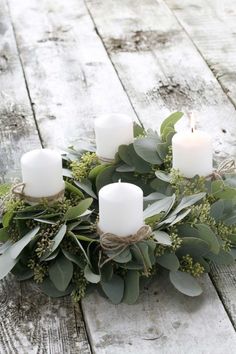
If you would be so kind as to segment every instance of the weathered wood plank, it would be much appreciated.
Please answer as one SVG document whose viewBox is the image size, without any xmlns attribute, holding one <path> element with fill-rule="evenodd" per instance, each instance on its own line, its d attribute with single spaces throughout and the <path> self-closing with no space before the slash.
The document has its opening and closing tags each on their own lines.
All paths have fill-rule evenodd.
<svg viewBox="0 0 236 354">
<path fill-rule="evenodd" d="M 236 28 L 236 0 L 226 0 L 222 1 L 210 0 L 205 1 L 203 0 L 196 1 L 192 0 L 185 0 L 181 1 L 175 0 L 164 0 L 176 16 L 178 20 L 181 24 L 199 50 L 223 88 L 236 107 L 236 48 L 235 44 Z"/>
<path fill-rule="evenodd" d="M 219 302 L 218 297 L 212 284 L 211 285 L 206 277 L 204 284 L 204 294 L 198 298 L 189 298 L 177 293 L 165 277 L 159 276 L 159 278 L 143 292 L 137 304 L 131 306 L 122 304 L 114 306 L 97 294 L 90 295 L 82 301 L 85 318 L 89 332 L 92 347 L 95 354 L 100 354 L 143 353 L 154 354 L 158 353 L 165 354 L 190 354 L 209 353 L 221 354 L 225 352 L 233 354 L 236 348 L 236 340 L 234 330 L 225 314 L 224 308 Z"/>
<path fill-rule="evenodd" d="M 169 9 L 162 0 L 139 0 L 117 1 L 87 0 L 88 7 L 113 63 L 137 113 L 147 126 L 157 127 L 169 111 L 180 110 L 187 112 L 195 110 L 199 127 L 211 132 L 214 138 L 215 151 L 222 156 L 228 153 L 235 156 L 236 150 L 235 142 L 236 138 L 236 119 L 234 107 L 230 103 L 214 76 L 194 46 Z"/>
<path fill-rule="evenodd" d="M 174 13 L 181 24 L 199 50 L 232 102 L 236 107 L 236 48 L 235 44 L 236 26 L 236 0 L 216 1 L 211 0 L 205 1 L 201 0 L 197 2 L 193 0 L 184 0 L 180 2 L 176 0 L 165 0 L 168 5 Z M 223 300 L 226 308 L 230 314 L 236 329 L 236 298 L 235 294 L 236 284 L 236 280 L 235 276 L 236 266 L 229 267 L 214 267 L 212 274 L 212 278 L 218 289 L 219 293 Z M 235 125 L 229 125 L 226 119 L 226 130 L 236 131 Z M 236 138 L 232 144 L 236 145 Z"/>
<path fill-rule="evenodd" d="M 114 109 L 133 114 L 127 98 L 109 63 L 104 49 L 99 41 L 83 5 L 82 1 L 57 1 L 56 5 L 51 1 L 45 2 L 27 1 L 20 5 L 16 0 L 10 0 L 10 6 L 22 58 L 33 101 L 37 103 L 35 108 L 43 138 L 46 144 L 76 142 L 76 137 L 90 136 L 92 129 L 92 119 L 95 114 Z M 150 48 L 151 44 L 146 44 L 146 31 L 152 30 L 156 5 L 150 7 L 150 1 L 129 1 L 120 2 L 106 1 L 89 2 L 96 11 L 101 7 L 103 16 L 100 20 L 99 30 L 110 22 L 107 39 L 114 34 L 111 21 L 113 17 L 113 25 L 118 32 L 118 41 L 113 51 L 114 43 L 112 39 L 109 52 L 124 85 L 127 89 L 132 103 L 145 123 L 157 126 L 168 111 L 184 105 L 191 109 L 193 100 L 195 108 L 199 108 L 201 114 L 205 114 L 204 123 L 218 134 L 218 128 L 214 126 L 221 121 L 217 116 L 213 124 L 208 125 L 207 114 L 209 110 L 212 118 L 221 104 L 225 105 L 225 109 L 230 115 L 233 110 L 204 63 L 181 31 L 180 38 L 187 47 L 184 54 L 201 63 L 200 68 L 185 80 L 181 76 L 186 71 L 178 69 L 180 60 L 174 58 L 176 47 L 169 46 L 162 58 L 156 54 L 163 51 L 163 43 L 152 52 Z M 164 338 L 169 336 L 170 327 L 161 327 L 166 351 L 169 346 L 177 352 L 184 353 L 186 348 L 194 348 L 197 342 L 198 350 L 203 350 L 202 344 L 193 333 L 193 327 L 200 331 L 200 337 L 209 352 L 215 350 L 215 337 L 219 339 L 219 328 L 223 325 L 222 330 L 227 340 L 221 348 L 219 343 L 217 350 L 225 349 L 232 352 L 236 346 L 232 326 L 214 289 L 207 277 L 203 283 L 208 292 L 200 299 L 190 301 L 169 288 L 164 279 L 159 292 L 166 290 L 163 297 L 169 300 L 166 304 L 160 297 L 160 313 L 152 317 L 156 297 L 151 290 L 143 295 L 138 304 L 133 307 L 112 305 L 99 296 L 91 295 L 83 303 L 83 308 L 93 345 L 93 350 L 98 353 L 127 352 L 132 345 L 132 352 L 149 349 L 152 353 L 154 338 L 151 333 L 158 333 L 159 327 L 154 321 L 162 316 L 162 322 L 169 324 L 173 315 L 176 323 L 172 325 L 171 340 Z M 70 81 L 81 61 L 86 72 L 86 82 L 90 83 L 89 88 L 82 86 L 84 80 L 77 80 L 74 86 Z M 55 35 L 56 26 L 63 27 L 72 23 L 72 33 L 68 34 L 68 39 Z M 162 26 L 166 27 L 165 21 L 174 27 L 174 31 L 179 28 L 168 11 L 168 16 L 161 20 Z M 104 71 L 109 73 L 105 77 L 100 64 L 95 66 L 93 77 L 87 69 L 100 57 Z M 181 310 L 185 313 L 185 318 L 189 329 L 188 333 L 190 342 L 186 344 L 185 327 L 180 325 L 183 317 Z M 139 24 L 145 25 L 141 33 L 141 45 L 136 32 L 133 39 L 133 25 L 138 28 Z M 91 88 L 98 79 L 99 96 L 95 96 L 95 92 Z M 55 108 L 55 102 L 65 103 L 66 107 L 61 110 Z M 131 44 L 135 49 L 127 54 L 122 49 Z M 146 334 L 141 347 L 139 327 Z M 127 344 L 121 339 L 129 335 L 133 344 Z M 163 4 L 160 14 L 166 16 L 167 9 Z M 220 149 L 222 138 L 220 133 L 216 145 Z M 73 127 L 73 136 L 66 126 L 66 122 Z M 207 78 L 199 83 L 203 71 Z M 51 111 L 56 119 L 47 119 Z M 48 65 L 49 58 L 53 58 L 54 65 Z M 76 103 L 77 97 L 81 97 L 79 108 Z M 92 56 L 91 41 L 96 55 Z M 173 346 L 172 341 L 178 343 L 179 349 Z M 173 81 L 169 76 L 177 71 Z M 207 109 L 209 104 L 215 106 L 212 110 Z M 77 40 L 69 44 L 71 36 Z M 90 65 L 84 65 L 90 56 Z M 38 81 L 40 84 L 38 90 L 34 89 Z M 81 111 L 88 121 L 82 120 Z M 120 341 L 116 341 L 118 328 Z M 191 65 L 186 65 L 185 70 L 189 71 Z M 153 121 L 159 111 L 158 121 Z M 148 338 L 146 328 L 151 328 Z M 204 104 L 199 101 L 202 93 Z M 81 123 L 81 131 L 77 134 L 77 130 Z M 33 35 L 31 29 L 37 24 Z M 52 136 L 56 130 L 59 137 Z M 125 42 L 120 44 L 123 34 Z M 229 135 L 228 149 L 232 136 Z M 154 34 L 153 45 L 157 42 Z M 158 32 L 158 24 L 153 30 Z M 47 91 L 44 95 L 45 86 L 47 84 Z M 68 69 L 68 58 L 70 58 L 70 65 Z M 109 93 L 106 92 L 109 81 Z M 96 12 L 95 21 L 99 18 Z M 75 117 L 79 118 L 75 125 Z M 70 99 L 68 92 L 73 94 Z M 145 314 L 146 322 L 142 321 Z M 178 335 L 183 339 L 178 341 Z M 159 76 L 163 83 L 159 83 Z M 183 94 L 180 87 L 184 87 Z M 209 306 L 209 315 L 206 311 Z M 180 79 L 181 85 L 176 80 Z M 127 33 L 123 33 L 125 27 Z M 65 94 L 63 98 L 60 92 Z M 36 55 L 32 56 L 33 50 Z M 149 25 L 149 15 L 151 20 Z M 76 46 L 77 50 L 72 50 Z"/>
<path fill-rule="evenodd" d="M 22 153 L 39 144 L 38 134 L 36 129 L 29 100 L 19 59 L 12 29 L 9 19 L 8 13 L 5 1 L 1 0 L 0 3 L 0 86 L 0 118 L 1 122 L 0 131 L 0 182 L 19 176 L 19 160 Z"/>
<path fill-rule="evenodd" d="M 73 305 L 70 297 L 62 299 L 50 299 L 45 296 L 34 286 L 28 283 L 17 283 L 12 275 L 0 282 L 0 353 L 7 354 L 18 353 L 22 354 L 39 353 L 90 353 L 90 348 L 88 343 L 80 308 Z M 25 83 L 6 4 L 4 0 L 0 0 L 0 123 L 0 182 L 10 180 L 15 177 L 19 177 L 19 162 L 21 154 L 33 148 L 39 147 L 40 143 Z"/>
<path fill-rule="evenodd" d="M 77 145 L 79 139 L 93 137 L 93 118 L 102 113 L 123 111 L 135 118 L 127 98 L 110 62 L 102 44 L 98 39 L 92 22 L 82 0 L 56 1 L 50 0 L 46 1 L 26 0 L 22 3 L 17 0 L 8 0 L 16 32 L 16 36 L 29 88 L 42 138 L 46 145 L 62 146 L 66 147 L 70 144 Z"/>
<path fill-rule="evenodd" d="M 112 61 L 138 115 L 145 124 L 156 128 L 160 123 L 163 114 L 170 110 L 181 109 L 187 112 L 193 110 L 197 111 L 198 126 L 210 131 L 214 138 L 216 152 L 220 157 L 229 154 L 235 155 L 235 145 L 236 117 L 234 108 L 226 96 L 212 73 L 186 34 L 182 29 L 163 1 L 144 0 L 134 1 L 122 1 L 117 2 L 97 0 L 87 0 L 88 6 L 98 31 L 107 49 Z M 218 305 L 214 305 L 215 315 L 209 317 L 207 308 L 212 306 L 207 303 L 202 320 L 200 312 L 195 313 L 193 329 L 197 326 L 197 322 L 203 323 L 211 330 L 206 330 L 207 336 L 203 341 L 209 345 L 207 352 L 213 351 L 215 347 L 222 353 L 224 343 L 215 346 L 215 340 L 221 318 L 217 319 Z M 90 335 L 97 352 L 105 353 L 103 337 L 104 333 L 101 328 L 95 332 L 95 327 L 92 318 L 93 310 L 85 312 L 86 320 L 91 326 Z M 141 334 L 131 330 L 136 313 L 130 318 L 125 320 L 125 324 L 120 330 L 120 338 L 126 337 L 129 332 L 135 344 Z M 178 349 L 180 353 L 185 353 L 188 343 L 178 342 L 178 338 L 172 339 L 179 344 Z M 105 301 L 97 297 L 97 314 L 101 316 L 100 307 L 108 306 Z M 122 312 L 121 308 L 116 308 L 110 317 L 115 318 Z M 212 293 L 204 300 L 217 302 Z M 196 352 L 203 350 L 203 342 L 199 341 Z M 133 352 L 138 351 L 140 342 L 132 347 Z M 233 338 L 231 352 L 235 351 L 235 343 Z M 127 349 L 129 341 L 125 341 L 122 346 Z M 191 336 L 189 340 L 194 342 L 193 349 L 197 341 Z M 133 311 L 124 306 L 124 313 Z M 235 299 L 228 293 L 234 307 Z M 179 295 L 172 294 L 173 303 Z M 167 344 L 165 350 L 160 352 L 171 352 Z M 168 310 L 168 305 L 164 302 L 164 312 Z M 169 311 L 165 321 L 168 321 L 170 316 Z M 89 300 L 85 300 L 85 301 L 89 309 Z M 115 323 L 113 336 L 117 328 Z M 150 304 L 154 300 L 151 295 Z M 172 347 L 172 353 L 177 349 Z M 208 287 L 214 291 L 209 283 Z M 223 310 L 220 304 L 219 311 Z M 91 297 L 91 303 L 95 303 Z M 163 333 L 169 333 L 163 329 Z M 230 321 L 228 327 L 231 328 Z"/>
</svg>

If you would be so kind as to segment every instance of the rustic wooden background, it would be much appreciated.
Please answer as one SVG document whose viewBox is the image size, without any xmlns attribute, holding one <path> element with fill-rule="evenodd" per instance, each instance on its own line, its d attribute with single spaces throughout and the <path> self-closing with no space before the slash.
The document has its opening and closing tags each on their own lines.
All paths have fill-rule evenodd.
<svg viewBox="0 0 236 354">
<path fill-rule="evenodd" d="M 200 127 L 213 134 L 216 156 L 236 155 L 236 0 L 23 0 L 0 0 L 0 181 L 9 181 L 20 175 L 19 162 L 21 154 L 35 147 L 65 147 L 71 144 L 77 145 L 79 140 L 93 137 L 93 119 L 102 113 L 117 112 L 129 114 L 134 120 L 138 117 L 148 126 L 158 128 L 162 119 L 171 111 L 181 110 L 187 113 L 194 110 Z M 94 353 L 98 354 L 149 353 L 185 353 L 230 354 L 236 352 L 236 267 L 215 267 L 202 281 L 205 292 L 199 299 L 191 299 L 177 293 L 164 277 L 157 280 L 143 292 L 137 304 L 133 306 L 121 305 L 114 306 L 97 294 L 91 294 L 79 305 L 74 305 L 69 297 L 61 299 L 50 299 L 40 293 L 35 285 L 27 283 L 17 283 L 12 276 L 0 282 L 0 353 L 41 353 Z"/>
</svg>

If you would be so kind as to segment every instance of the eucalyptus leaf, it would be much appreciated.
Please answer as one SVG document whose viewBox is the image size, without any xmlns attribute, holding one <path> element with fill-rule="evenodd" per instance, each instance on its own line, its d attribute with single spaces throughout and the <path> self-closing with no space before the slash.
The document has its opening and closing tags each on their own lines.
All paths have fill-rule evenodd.
<svg viewBox="0 0 236 354">
<path fill-rule="evenodd" d="M 96 179 L 96 186 L 98 192 L 103 186 L 104 186 L 113 182 L 112 178 L 115 171 L 115 167 L 113 166 L 109 166 L 102 170 L 98 175 Z"/>
<path fill-rule="evenodd" d="M 113 266 L 111 262 L 106 262 L 108 263 L 104 264 L 100 270 L 101 274 L 101 280 L 105 282 L 109 282 L 112 279 L 113 275 Z"/>
<path fill-rule="evenodd" d="M 136 152 L 143 160 L 152 164 L 156 164 L 159 165 L 163 162 L 159 155 L 157 151 L 157 144 L 161 142 L 159 137 L 157 135 L 155 136 L 149 136 L 142 138 L 138 138 L 134 141 L 133 145 Z"/>
<path fill-rule="evenodd" d="M 48 296 L 55 298 L 57 298 L 69 295 L 71 292 L 73 288 L 72 284 L 71 283 L 65 291 L 59 291 L 52 282 L 49 278 L 46 278 L 42 283 L 40 286 L 41 289 L 43 293 L 44 293 Z"/>
<path fill-rule="evenodd" d="M 171 246 L 172 242 L 170 237 L 168 233 L 163 231 L 156 230 L 154 231 L 153 232 L 153 236 L 156 241 L 160 244 L 168 246 Z"/>
<path fill-rule="evenodd" d="M 73 266 L 72 262 L 68 260 L 65 256 L 61 254 L 49 267 L 49 275 L 50 279 L 55 286 L 58 291 L 64 292 L 67 288 L 72 278 L 73 274 Z"/>
<path fill-rule="evenodd" d="M 13 245 L 13 242 L 10 240 L 9 240 L 4 243 L 0 245 L 0 254 L 3 254 L 7 249 Z"/>
<path fill-rule="evenodd" d="M 234 257 L 229 253 L 221 249 L 219 253 L 217 255 L 212 253 L 205 255 L 205 259 L 206 258 L 218 265 L 229 265 L 234 263 Z"/>
<path fill-rule="evenodd" d="M 192 297 L 198 296 L 202 293 L 202 289 L 200 285 L 195 278 L 188 273 L 183 272 L 179 271 L 171 271 L 169 274 L 170 280 L 171 282 L 177 290 L 186 295 Z"/>
<path fill-rule="evenodd" d="M 170 175 L 165 172 L 158 170 L 155 172 L 156 177 L 161 180 L 165 182 L 170 183 L 171 179 Z"/>
<path fill-rule="evenodd" d="M 154 215 L 156 215 L 162 212 L 168 213 L 168 212 L 171 208 L 173 205 L 175 201 L 175 195 L 170 196 L 172 197 L 167 197 L 164 199 L 159 200 L 153 203 L 144 210 L 144 219 L 146 219 Z"/>
<path fill-rule="evenodd" d="M 93 181 L 95 181 L 99 174 L 104 171 L 107 167 L 109 165 L 105 164 L 100 164 L 102 165 L 98 165 L 96 166 L 92 169 L 91 170 L 89 173 L 89 179 Z"/>
<path fill-rule="evenodd" d="M 135 122 L 133 123 L 134 137 L 137 137 L 144 134 L 145 133 L 145 129 L 140 125 Z"/>
<path fill-rule="evenodd" d="M 80 256 L 76 255 L 70 253 L 64 249 L 60 249 L 62 250 L 62 252 L 67 259 L 74 263 L 82 269 L 84 269 L 84 262 L 82 261 Z"/>
<path fill-rule="evenodd" d="M 40 229 L 39 225 L 38 227 L 36 227 L 19 240 L 13 244 L 9 250 L 9 255 L 12 259 L 16 259 L 22 251 L 27 245 L 36 235 Z"/>
<path fill-rule="evenodd" d="M 199 237 L 203 240 L 207 242 L 210 248 L 210 251 L 214 253 L 214 254 L 218 254 L 220 250 L 220 245 L 217 237 L 215 234 L 208 225 L 202 224 L 197 224 L 196 227 L 199 233 Z"/>
<path fill-rule="evenodd" d="M 180 266 L 180 264 L 177 256 L 173 253 L 167 253 L 161 256 L 156 257 L 156 262 L 162 266 L 163 267 L 169 270 L 173 271 L 177 271 Z"/>
<path fill-rule="evenodd" d="M 45 260 L 47 262 L 52 260 L 56 258 L 58 255 L 60 251 L 60 248 L 58 248 L 53 252 L 46 258 L 44 258 L 44 262 Z"/>
<path fill-rule="evenodd" d="M 5 242 L 9 239 L 8 228 L 4 227 L 6 228 L 1 228 L 0 231 L 0 242 Z"/>
<path fill-rule="evenodd" d="M 61 227 L 54 238 L 53 237 L 52 247 L 44 253 L 40 260 L 43 261 L 49 257 L 57 248 L 63 239 L 65 235 L 67 230 L 66 225 L 62 225 Z"/>
<path fill-rule="evenodd" d="M 68 189 L 68 191 L 77 195 L 81 198 L 84 198 L 84 196 L 82 192 L 75 186 L 67 181 L 65 181 L 65 187 L 67 191 Z"/>
<path fill-rule="evenodd" d="M 96 199 L 97 199 L 97 197 L 92 188 L 92 184 L 90 180 L 89 179 L 85 179 L 81 181 L 74 181 L 75 185 L 77 186 L 93 198 Z"/>
<path fill-rule="evenodd" d="M 88 198 L 83 200 L 76 206 L 72 207 L 69 208 L 65 214 L 64 219 L 66 221 L 75 219 L 82 215 L 83 213 L 87 211 L 87 210 L 90 206 L 92 204 L 93 200 L 92 198 Z"/>
<path fill-rule="evenodd" d="M 99 283 L 101 279 L 101 275 L 97 274 L 94 273 L 91 269 L 89 265 L 87 264 L 84 269 L 84 275 L 87 280 L 91 283 Z"/>
<path fill-rule="evenodd" d="M 112 258 L 115 262 L 120 263 L 126 263 L 130 261 L 131 261 L 132 257 L 132 255 L 129 248 L 126 248 L 125 250 L 119 253 L 117 253 L 117 251 L 113 253 L 109 252 L 107 252 L 107 255 Z M 114 253 L 116 254 L 114 257 Z"/>
<path fill-rule="evenodd" d="M 2 220 L 2 224 L 4 228 L 8 227 L 12 218 L 14 214 L 12 211 L 6 211 L 8 212 L 4 213 Z"/>
<path fill-rule="evenodd" d="M 12 258 L 10 254 L 11 248 L 10 246 L 9 248 L 7 248 L 5 252 L 1 255 L 0 256 L 0 280 L 2 279 L 11 271 L 18 261 L 17 259 Z"/>
<path fill-rule="evenodd" d="M 123 301 L 124 302 L 128 304 L 133 304 L 137 301 L 139 294 L 139 272 L 136 270 L 128 270 L 126 275 L 125 278 L 125 285 Z"/>
<path fill-rule="evenodd" d="M 193 237 L 186 237 L 182 239 L 182 243 L 180 248 L 176 252 L 178 256 L 184 256 L 187 254 L 188 254 L 193 257 L 197 256 L 195 257 L 203 256 L 209 253 L 209 246 L 207 242 L 201 239 Z"/>
<path fill-rule="evenodd" d="M 113 304 L 117 304 L 121 302 L 123 297 L 124 291 L 124 281 L 119 275 L 115 274 L 114 274 L 110 281 L 108 282 L 101 281 L 101 285 L 103 290 L 106 295 L 111 301 Z"/>
<path fill-rule="evenodd" d="M 224 201 L 222 200 L 217 200 L 216 202 L 211 205 L 210 214 L 210 216 L 214 218 L 217 221 L 222 219 L 224 208 Z"/>
<path fill-rule="evenodd" d="M 188 208 L 193 205 L 195 204 L 206 196 L 206 193 L 202 192 L 204 193 L 200 193 L 188 196 L 183 197 L 179 204 L 173 212 L 173 213 L 177 214 L 184 209 Z"/>
<path fill-rule="evenodd" d="M 116 168 L 117 173 L 118 172 L 133 172 L 135 171 L 135 167 L 134 166 L 130 166 L 126 164 L 123 164 L 121 165 Z"/>
<path fill-rule="evenodd" d="M 180 120 L 183 115 L 183 113 L 181 112 L 177 112 L 173 113 L 164 120 L 161 125 L 160 130 L 161 135 L 164 137 L 164 132 L 167 128 L 168 127 L 174 128 L 175 124 Z"/>
</svg>

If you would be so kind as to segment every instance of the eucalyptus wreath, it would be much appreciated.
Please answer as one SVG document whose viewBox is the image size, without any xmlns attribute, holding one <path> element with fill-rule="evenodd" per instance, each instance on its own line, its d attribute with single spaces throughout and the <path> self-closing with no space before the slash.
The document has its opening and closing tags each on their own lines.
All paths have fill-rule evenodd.
<svg viewBox="0 0 236 354">
<path fill-rule="evenodd" d="M 120 146 L 114 160 L 109 163 L 102 163 L 96 155 L 94 146 L 79 150 L 72 148 L 63 153 L 64 173 L 66 189 L 62 200 L 52 203 L 43 200 L 36 205 L 31 205 L 11 192 L 11 185 L 0 185 L 1 212 L 0 247 L 0 278 L 5 277 L 11 271 L 20 282 L 32 278 L 41 288 L 43 292 L 52 297 L 58 297 L 71 294 L 75 301 L 79 301 L 89 289 L 95 286 L 115 304 L 123 302 L 130 304 L 135 303 L 143 284 L 157 276 L 162 270 L 166 273 L 174 287 L 187 296 L 199 296 L 203 291 L 197 279 L 204 273 L 210 272 L 211 264 L 233 264 L 236 257 L 236 179 L 234 162 L 229 160 L 220 164 L 209 177 L 196 176 L 190 179 L 185 178 L 177 171 L 172 169 L 172 138 L 175 133 L 174 126 L 183 115 L 178 111 L 164 120 L 160 128 L 160 134 L 153 130 L 144 128 L 142 124 L 133 123 L 135 139 L 132 144 Z M 104 248 L 97 230 L 97 223 L 99 218 L 98 203 L 98 192 L 103 186 L 120 180 L 132 183 L 142 188 L 144 195 L 144 215 L 145 223 L 152 230 L 145 238 L 115 250 Z"/>
</svg>

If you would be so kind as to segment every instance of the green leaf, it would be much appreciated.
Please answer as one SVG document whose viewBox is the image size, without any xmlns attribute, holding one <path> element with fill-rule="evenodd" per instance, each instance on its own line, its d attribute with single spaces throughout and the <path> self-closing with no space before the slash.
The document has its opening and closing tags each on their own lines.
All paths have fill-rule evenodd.
<svg viewBox="0 0 236 354">
<path fill-rule="evenodd" d="M 145 129 L 141 126 L 135 122 L 133 123 L 134 137 L 137 137 L 144 134 L 145 133 Z"/>
<path fill-rule="evenodd" d="M 60 251 L 60 248 L 58 248 L 46 258 L 44 258 L 44 261 L 47 262 L 52 260 L 56 258 L 58 255 Z"/>
<path fill-rule="evenodd" d="M 155 230 L 154 232 L 153 230 L 153 235 L 155 240 L 160 244 L 168 246 L 171 246 L 172 242 L 170 237 L 169 234 L 163 231 Z"/>
<path fill-rule="evenodd" d="M 19 261 L 14 267 L 11 271 L 11 273 L 15 276 L 18 281 L 22 281 L 27 280 L 33 277 L 34 273 L 33 270 L 30 269 Z"/>
<path fill-rule="evenodd" d="M 63 239 L 66 233 L 67 229 L 66 225 L 62 225 L 55 237 L 54 237 L 52 241 L 53 241 L 52 246 L 49 250 L 45 252 L 43 256 L 42 256 L 40 260 L 43 261 L 48 258 L 48 256 L 52 254 L 57 248 Z"/>
<path fill-rule="evenodd" d="M 99 173 L 98 177 L 97 175 L 96 184 L 97 192 L 104 186 L 113 182 L 113 180 L 112 178 L 115 171 L 115 167 L 114 166 L 110 166 L 108 167 Z"/>
<path fill-rule="evenodd" d="M 212 253 L 205 255 L 205 257 L 213 262 L 218 265 L 229 265 L 234 263 L 234 257 L 229 253 L 223 250 L 219 250 L 221 251 L 216 255 Z"/>
<path fill-rule="evenodd" d="M 183 115 L 183 113 L 181 112 L 177 112 L 173 113 L 164 120 L 161 125 L 160 130 L 161 135 L 163 136 L 165 129 L 167 132 L 167 127 L 174 128 L 175 124 L 180 120 Z"/>
<path fill-rule="evenodd" d="M 93 200 L 92 198 L 88 198 L 83 200 L 77 205 L 77 206 L 69 208 L 66 213 L 64 217 L 64 221 L 65 219 L 66 221 L 75 219 L 82 215 L 90 206 L 92 204 Z"/>
<path fill-rule="evenodd" d="M 135 261 L 132 261 L 124 264 L 120 264 L 119 267 L 124 269 L 133 270 L 143 270 L 143 264 L 136 263 Z"/>
<path fill-rule="evenodd" d="M 107 252 L 108 257 L 111 257 L 115 262 L 120 263 L 126 263 L 130 261 L 131 261 L 132 257 L 132 255 L 129 248 L 124 249 L 121 253 L 117 253 L 117 251 L 112 253 L 111 252 Z M 118 255 L 116 255 L 114 258 L 114 254 L 116 254 Z"/>
<path fill-rule="evenodd" d="M 84 269 L 84 275 L 87 280 L 91 283 L 99 283 L 101 279 L 101 275 L 97 274 L 94 273 L 91 269 L 89 265 L 87 264 Z"/>
<path fill-rule="evenodd" d="M 84 262 L 82 262 L 81 257 L 77 255 L 74 255 L 63 249 L 62 250 L 61 248 L 62 252 L 66 258 L 77 265 L 82 269 L 84 269 Z"/>
<path fill-rule="evenodd" d="M 185 209 L 195 204 L 203 198 L 205 197 L 206 193 L 199 193 L 192 195 L 183 197 L 179 204 L 173 212 L 173 214 L 177 214 L 178 213 L 184 209 Z"/>
<path fill-rule="evenodd" d="M 159 155 L 157 151 L 157 144 L 161 142 L 159 137 L 156 135 L 157 136 L 152 135 L 154 136 L 148 136 L 143 138 L 139 138 L 135 140 L 133 144 L 135 152 L 145 161 L 150 163 L 159 165 L 163 162 Z"/>
<path fill-rule="evenodd" d="M 18 261 L 17 259 L 13 259 L 10 254 L 11 247 L 10 247 L 1 255 L 0 256 L 0 280 L 2 279 L 11 271 Z"/>
<path fill-rule="evenodd" d="M 169 275 L 171 283 L 172 283 L 177 290 L 186 295 L 192 297 L 198 296 L 202 293 L 202 289 L 200 285 L 196 280 L 194 277 L 187 273 L 179 271 L 171 271 Z"/>
<path fill-rule="evenodd" d="M 135 152 L 133 144 L 128 144 L 130 145 L 121 145 L 119 148 L 118 152 L 120 157 L 126 164 L 135 168 L 135 172 L 136 171 L 140 173 L 147 173 L 151 171 L 151 165 L 147 162 L 145 161 Z"/>
<path fill-rule="evenodd" d="M 95 166 L 89 173 L 89 179 L 93 181 L 95 181 L 98 175 L 102 172 L 107 168 L 107 164 L 100 164 L 102 165 Z"/>
<path fill-rule="evenodd" d="M 106 262 L 108 263 L 104 264 L 100 270 L 101 272 L 101 280 L 105 282 L 109 282 L 111 279 L 113 275 L 113 266 L 111 262 Z"/>
<path fill-rule="evenodd" d="M 38 227 L 36 227 L 25 235 L 25 236 L 18 241 L 14 243 L 11 247 L 9 251 L 10 253 L 10 257 L 14 259 L 16 259 L 22 251 L 32 239 L 33 239 L 40 229 L 39 225 Z"/>
<path fill-rule="evenodd" d="M 118 172 L 133 172 L 135 171 L 135 167 L 127 165 L 128 164 L 123 164 L 119 166 L 116 168 L 117 173 Z"/>
<path fill-rule="evenodd" d="M 113 304 L 117 304 L 120 303 L 123 297 L 124 291 L 124 281 L 119 275 L 115 274 L 114 274 L 111 280 L 108 282 L 101 281 L 101 285 L 103 290 L 106 295 L 111 301 Z"/>
<path fill-rule="evenodd" d="M 176 252 L 178 256 L 184 256 L 187 254 L 188 254 L 193 257 L 198 257 L 206 255 L 209 251 L 209 244 L 201 239 L 192 237 L 186 237 L 184 238 L 183 238 L 181 246 Z"/>
<path fill-rule="evenodd" d="M 147 244 L 144 242 L 138 242 L 140 243 L 133 244 L 130 248 L 133 255 L 136 260 L 139 264 L 143 264 L 143 268 L 146 269 L 147 269 L 151 268 L 152 264 L 150 260 L 149 253 L 148 244 Z"/>
<path fill-rule="evenodd" d="M 8 227 L 12 218 L 14 214 L 12 211 L 7 211 L 3 216 L 2 220 L 2 224 L 4 228 Z"/>
<path fill-rule="evenodd" d="M 92 184 L 90 180 L 86 179 L 82 180 L 84 181 L 74 181 L 75 184 L 89 195 L 95 199 L 97 199 L 97 197 L 92 188 Z"/>
<path fill-rule="evenodd" d="M 70 294 L 73 288 L 74 287 L 70 284 L 66 290 L 64 291 L 60 291 L 57 289 L 49 278 L 46 278 L 40 286 L 41 289 L 43 293 L 44 293 L 48 296 L 55 298 L 66 296 Z"/>
<path fill-rule="evenodd" d="M 64 292 L 67 288 L 72 278 L 73 274 L 73 265 L 65 256 L 61 254 L 49 267 L 49 275 L 50 279 L 55 286 L 59 291 Z"/>
<path fill-rule="evenodd" d="M 65 187 L 67 191 L 68 189 L 68 191 L 77 195 L 81 198 L 84 198 L 84 196 L 82 192 L 76 187 L 67 181 L 65 181 Z"/>
<path fill-rule="evenodd" d="M 211 205 L 210 216 L 214 218 L 217 221 L 222 219 L 224 208 L 224 201 L 222 200 L 217 200 L 216 202 Z"/>
<path fill-rule="evenodd" d="M 144 219 L 146 219 L 152 216 L 157 215 L 162 212 L 168 213 L 175 201 L 175 195 L 170 196 L 172 197 L 167 197 L 163 199 L 157 201 L 153 203 L 144 210 Z"/>
<path fill-rule="evenodd" d="M 203 240 L 207 242 L 210 248 L 210 251 L 214 253 L 214 254 L 218 254 L 220 250 L 220 245 L 217 237 L 215 234 L 208 225 L 202 224 L 197 224 L 196 227 L 197 228 L 199 233 L 199 237 Z"/>
<path fill-rule="evenodd" d="M 185 223 L 187 224 L 183 224 L 177 225 L 178 235 L 181 237 L 198 237 L 198 230 L 197 230 L 189 224 Z"/>
<path fill-rule="evenodd" d="M 5 242 L 9 239 L 8 228 L 4 227 L 6 228 L 1 228 L 0 231 L 0 240 L 1 242 Z"/>
<path fill-rule="evenodd" d="M 169 270 L 173 271 L 177 271 L 180 265 L 178 258 L 174 253 L 167 253 L 161 256 L 156 257 L 156 262 L 159 264 L 163 267 Z"/>
<path fill-rule="evenodd" d="M 171 179 L 170 175 L 168 173 L 158 170 L 155 172 L 156 177 L 161 180 L 165 182 L 166 182 L 170 183 Z"/>
<path fill-rule="evenodd" d="M 216 193 L 214 194 L 217 198 L 225 200 L 233 200 L 231 199 L 236 198 L 236 188 L 228 188 L 224 190 Z"/>
<path fill-rule="evenodd" d="M 123 301 L 124 302 L 128 304 L 133 304 L 137 301 L 139 294 L 139 272 L 135 270 L 128 270 L 126 275 L 125 278 L 125 285 Z"/>
</svg>

